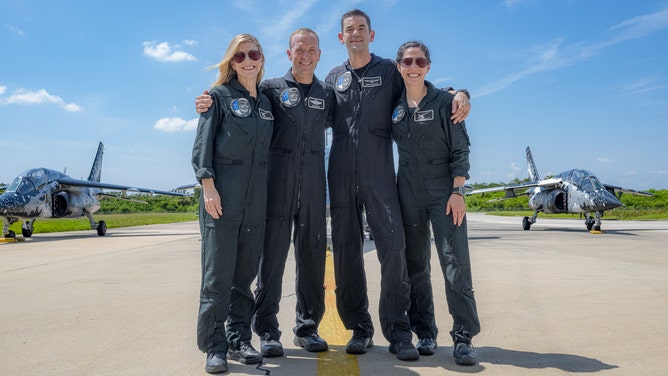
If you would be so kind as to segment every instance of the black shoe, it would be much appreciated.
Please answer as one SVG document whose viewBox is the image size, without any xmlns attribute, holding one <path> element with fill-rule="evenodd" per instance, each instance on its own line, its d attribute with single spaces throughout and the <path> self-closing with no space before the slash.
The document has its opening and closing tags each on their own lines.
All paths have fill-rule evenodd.
<svg viewBox="0 0 668 376">
<path fill-rule="evenodd" d="M 349 342 L 347 343 L 345 351 L 349 354 L 365 354 L 369 348 L 373 347 L 373 340 L 369 337 L 365 337 L 362 335 L 353 334 L 353 336 Z"/>
<path fill-rule="evenodd" d="M 263 359 L 262 355 L 254 349 L 250 343 L 246 342 L 241 342 L 239 348 L 229 347 L 227 357 L 230 359 L 238 361 L 244 364 L 256 364 L 262 361 Z"/>
<path fill-rule="evenodd" d="M 419 340 L 417 345 L 417 349 L 420 355 L 432 355 L 434 354 L 437 347 L 437 345 L 436 341 L 432 338 L 423 338 Z"/>
<path fill-rule="evenodd" d="M 279 357 L 284 355 L 283 347 L 280 341 L 271 339 L 269 334 L 265 333 L 261 337 L 260 345 L 261 349 L 261 353 L 263 357 Z"/>
<path fill-rule="evenodd" d="M 462 365 L 475 365 L 477 362 L 477 356 L 473 347 L 470 343 L 462 342 L 455 342 L 453 349 L 453 355 L 455 359 L 455 363 Z"/>
<path fill-rule="evenodd" d="M 221 352 L 211 352 L 207 354 L 205 369 L 207 373 L 215 374 L 216 373 L 223 373 L 228 371 L 228 364 L 224 354 Z"/>
<path fill-rule="evenodd" d="M 392 343 L 389 347 L 390 353 L 395 354 L 399 360 L 409 361 L 418 360 L 420 356 L 419 352 L 415 347 L 410 340 L 400 340 L 402 341 Z"/>
<path fill-rule="evenodd" d="M 313 333 L 306 336 L 302 337 L 295 336 L 294 341 L 295 346 L 303 347 L 306 351 L 313 352 L 320 352 L 328 350 L 328 346 L 327 342 L 323 339 L 316 333 Z"/>
</svg>

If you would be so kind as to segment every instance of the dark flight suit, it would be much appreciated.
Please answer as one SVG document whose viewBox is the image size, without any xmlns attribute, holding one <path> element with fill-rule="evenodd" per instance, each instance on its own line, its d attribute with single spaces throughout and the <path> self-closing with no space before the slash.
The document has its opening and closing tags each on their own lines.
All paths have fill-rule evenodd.
<svg viewBox="0 0 668 376">
<path fill-rule="evenodd" d="M 326 224 L 326 186 L 324 162 L 325 148 L 325 131 L 331 121 L 334 99 L 331 88 L 325 89 L 323 84 L 315 76 L 308 93 L 294 78 L 289 70 L 284 77 L 264 81 L 260 86 L 262 91 L 271 101 L 275 118 L 268 162 L 268 188 L 267 226 L 264 247 L 260 263 L 255 302 L 255 311 L 252 324 L 254 331 L 259 335 L 268 334 L 270 339 L 279 341 L 281 334 L 277 318 L 282 292 L 282 282 L 291 239 L 293 235 L 296 264 L 296 325 L 293 332 L 300 338 L 316 332 L 325 310 L 324 295 L 324 281 L 327 233 Z"/>
<path fill-rule="evenodd" d="M 411 338 L 410 325 L 407 314 L 410 304 L 410 287 L 406 266 L 404 232 L 395 178 L 391 132 L 391 111 L 402 91 L 403 83 L 393 61 L 372 55 L 372 61 L 356 73 L 347 61 L 341 66 L 334 68 L 326 78 L 326 82 L 334 86 L 337 102 L 333 127 L 333 141 L 330 153 L 328 176 L 332 222 L 332 235 L 336 285 L 336 297 L 339 314 L 346 328 L 354 331 L 354 335 L 372 337 L 374 330 L 368 310 L 368 299 L 363 257 L 363 240 L 362 209 L 366 209 L 368 223 L 373 234 L 379 260 L 381 264 L 381 287 L 379 312 L 383 335 L 391 343 Z"/>
<path fill-rule="evenodd" d="M 437 338 L 438 330 L 435 322 L 430 270 L 431 245 L 429 221 L 433 229 L 435 242 L 444 277 L 449 311 L 454 321 L 451 334 L 454 341 L 461 340 L 469 344 L 471 337 L 479 333 L 480 327 L 473 291 L 467 232 L 466 216 L 461 226 L 453 225 L 452 213 L 446 216 L 446 206 L 452 191 L 455 176 L 469 177 L 469 139 L 463 122 L 453 125 L 450 119 L 453 95 L 426 82 L 429 91 L 416 109 L 408 109 L 404 92 L 392 115 L 393 137 L 398 146 L 399 164 L 397 180 L 406 235 L 406 250 L 409 276 L 411 281 L 411 306 L 409 313 L 412 329 L 419 338 Z"/>
<path fill-rule="evenodd" d="M 193 148 L 192 162 L 198 181 L 207 178 L 213 178 L 221 200 L 223 215 L 215 221 L 207 212 L 201 199 L 199 213 L 202 242 L 202 279 L 197 334 L 198 346 L 201 351 L 227 352 L 228 344 L 237 348 L 240 341 L 250 342 L 251 336 L 250 323 L 254 300 L 250 287 L 257 274 L 258 263 L 263 244 L 265 224 L 267 190 L 266 183 L 266 163 L 271 137 L 273 119 L 270 102 L 258 91 L 257 99 L 252 98 L 247 90 L 235 78 L 227 85 L 215 87 L 210 92 L 214 105 L 201 115 Z"/>
</svg>

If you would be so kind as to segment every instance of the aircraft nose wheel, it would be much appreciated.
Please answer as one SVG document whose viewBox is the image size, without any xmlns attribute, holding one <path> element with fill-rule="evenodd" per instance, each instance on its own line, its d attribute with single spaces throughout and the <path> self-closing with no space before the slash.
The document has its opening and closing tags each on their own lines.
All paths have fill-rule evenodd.
<svg viewBox="0 0 668 376">
<path fill-rule="evenodd" d="M 585 224 L 588 231 L 590 231 L 593 229 L 595 222 L 595 221 L 593 218 L 589 217 L 587 217 L 585 221 Z M 600 231 L 600 226 L 597 227 L 599 227 L 598 231 Z"/>
<path fill-rule="evenodd" d="M 30 229 L 26 229 L 22 228 L 22 235 L 26 238 L 30 238 L 32 236 L 33 232 L 34 231 Z"/>
<path fill-rule="evenodd" d="M 529 217 L 524 217 L 522 223 L 524 231 L 525 230 L 530 230 L 531 224 L 533 224 L 529 221 Z"/>
<path fill-rule="evenodd" d="M 5 238 L 11 238 L 15 239 L 16 237 L 16 235 L 14 231 L 13 230 L 9 230 L 7 234 L 6 233 Z"/>
<path fill-rule="evenodd" d="M 100 221 L 97 226 L 97 232 L 98 236 L 105 236 L 107 231 L 106 221 Z"/>
</svg>

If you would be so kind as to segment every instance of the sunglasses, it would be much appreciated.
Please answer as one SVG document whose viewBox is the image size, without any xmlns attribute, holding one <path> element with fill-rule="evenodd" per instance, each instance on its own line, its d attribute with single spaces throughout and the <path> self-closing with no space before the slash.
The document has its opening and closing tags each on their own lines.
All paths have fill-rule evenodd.
<svg viewBox="0 0 668 376">
<path fill-rule="evenodd" d="M 413 65 L 413 61 L 420 68 L 425 68 L 428 64 L 428 62 L 426 58 L 421 57 L 413 59 L 414 58 L 404 58 L 401 60 L 401 64 L 406 67 L 409 67 Z"/>
<path fill-rule="evenodd" d="M 256 50 L 252 50 L 247 52 L 248 58 L 249 58 L 254 61 L 257 61 L 261 59 L 262 55 L 260 51 Z M 242 51 L 240 51 L 233 56 L 233 60 L 237 63 L 241 63 L 246 59 L 246 55 L 247 54 Z"/>
</svg>

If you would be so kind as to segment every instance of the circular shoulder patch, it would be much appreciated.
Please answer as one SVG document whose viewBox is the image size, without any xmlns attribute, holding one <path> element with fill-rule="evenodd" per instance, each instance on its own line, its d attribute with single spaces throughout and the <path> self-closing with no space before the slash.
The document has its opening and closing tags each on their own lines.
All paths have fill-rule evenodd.
<svg viewBox="0 0 668 376">
<path fill-rule="evenodd" d="M 347 90 L 350 86 L 352 82 L 352 73 L 349 71 L 347 71 L 336 79 L 336 88 L 339 92 Z"/>
<path fill-rule="evenodd" d="M 300 92 L 297 88 L 293 87 L 292 88 L 288 88 L 282 91 L 280 95 L 280 100 L 282 104 L 286 107 L 291 108 L 297 106 L 300 100 Z"/>
<path fill-rule="evenodd" d="M 236 116 L 244 118 L 249 116 L 251 112 L 251 107 L 249 101 L 245 98 L 239 98 L 233 99 L 230 103 L 230 109 Z"/>
<path fill-rule="evenodd" d="M 404 108 L 403 105 L 398 105 L 394 110 L 392 114 L 392 122 L 395 124 L 399 123 L 405 116 L 406 113 Z"/>
</svg>

